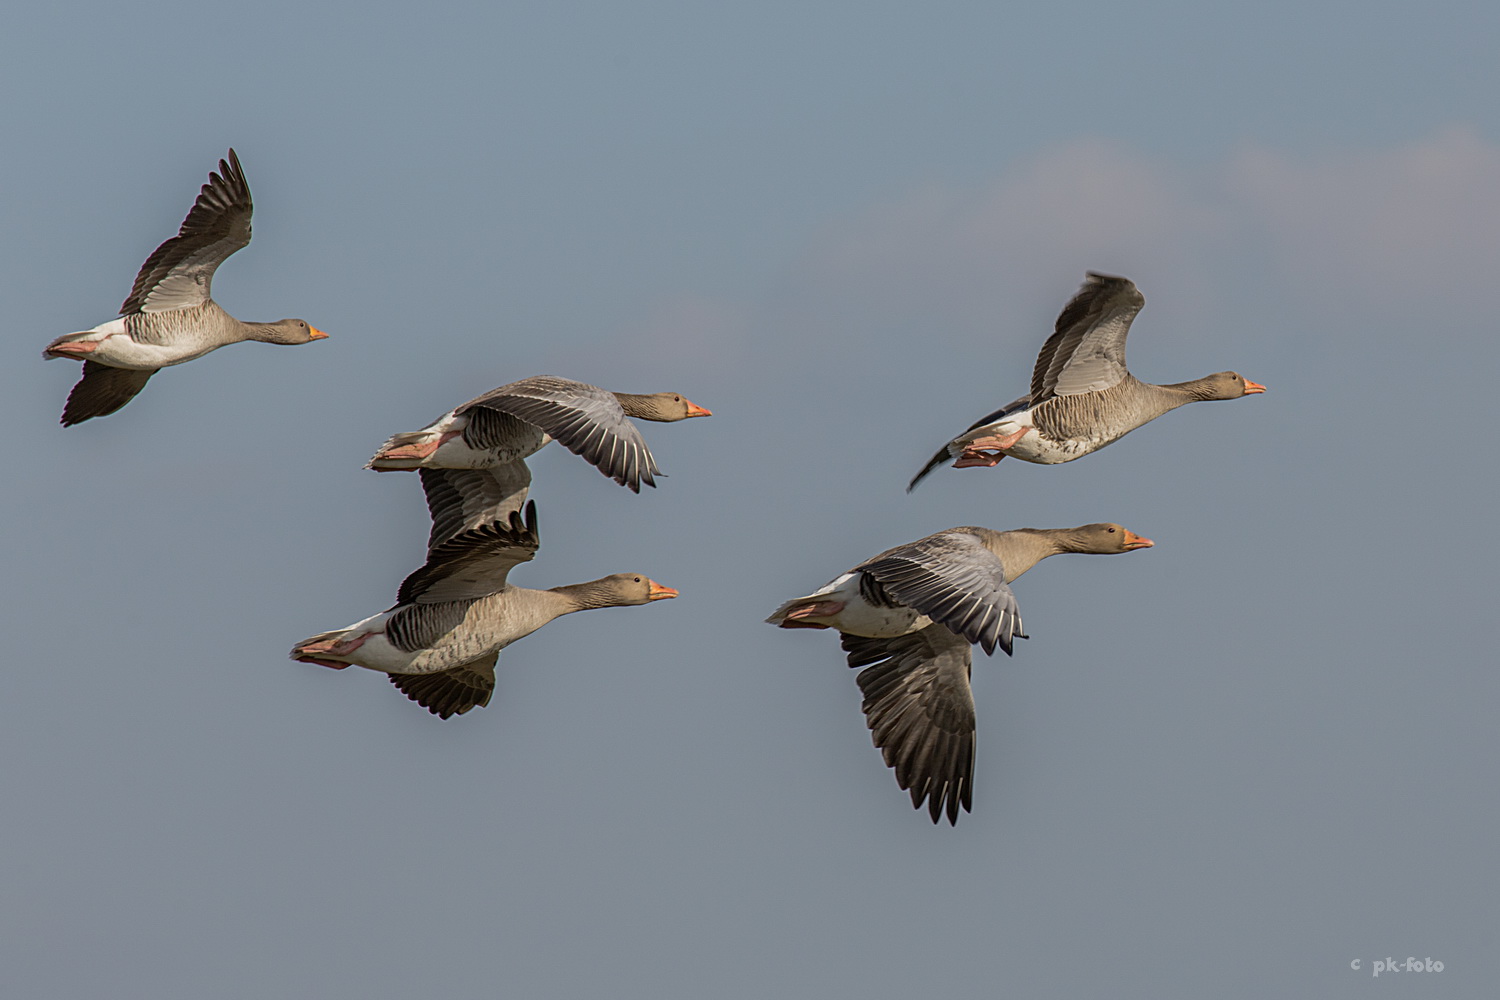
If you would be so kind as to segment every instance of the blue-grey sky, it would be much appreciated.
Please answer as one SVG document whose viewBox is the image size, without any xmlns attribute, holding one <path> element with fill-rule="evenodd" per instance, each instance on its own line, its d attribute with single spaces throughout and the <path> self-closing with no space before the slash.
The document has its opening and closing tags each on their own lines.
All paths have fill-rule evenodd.
<svg viewBox="0 0 1500 1000">
<path fill-rule="evenodd" d="M 20 4 L 0 16 L 1 263 L 9 325 L 0 393 L 12 459 L 3 483 L 5 686 L 0 701 L 0 985 L 7 996 L 151 998 L 1162 996 L 1491 996 L 1499 951 L 1494 620 L 1493 280 L 1500 258 L 1500 6 L 1477 3 L 937 3 L 333 4 Z M 428 523 L 416 478 L 360 468 L 379 442 L 495 385 L 544 372 L 636 392 L 679 390 L 716 416 L 644 431 L 669 479 L 637 498 L 556 447 L 532 460 L 544 547 L 515 582 L 539 588 L 637 570 L 682 590 L 677 601 L 570 616 L 505 650 L 491 706 L 439 723 L 370 672 L 289 663 L 292 642 L 381 610 L 421 558 Z M 1061 526 L 1120 521 L 1158 545 L 1119 559 L 1050 559 L 1016 585 L 1031 640 L 974 666 L 979 729 L 974 813 L 939 829 L 911 807 L 868 740 L 855 683 L 830 634 L 767 628 L 768 611 L 881 549 L 952 525 Z M 941 471 L 910 497 L 903 484 L 940 442 L 1026 387 L 1035 352 L 1087 268 L 1130 275 L 1148 297 L 1129 346 L 1133 371 L 1163 383 L 1233 368 L 1271 388 L 1265 396 L 1180 410 L 1081 463 Z M 255 241 L 218 272 L 215 298 L 242 319 L 307 318 L 332 336 L 306 348 L 239 345 L 162 374 L 119 414 L 63 431 L 56 422 L 77 366 L 39 358 L 48 339 L 111 319 L 145 254 L 174 232 L 201 182 L 233 144 L 256 196 Z M 1438 959 L 1442 971 L 1367 979 L 1385 957 Z"/>
</svg>

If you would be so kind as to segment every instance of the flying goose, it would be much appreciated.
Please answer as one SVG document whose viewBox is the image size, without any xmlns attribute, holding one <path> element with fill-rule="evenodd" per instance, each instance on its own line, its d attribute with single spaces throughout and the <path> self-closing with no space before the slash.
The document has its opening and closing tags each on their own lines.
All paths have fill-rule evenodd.
<svg viewBox="0 0 1500 1000">
<path fill-rule="evenodd" d="M 432 548 L 424 565 L 404 579 L 393 607 L 345 628 L 317 634 L 294 645 L 291 659 L 341 669 L 352 664 L 388 674 L 392 683 L 410 699 L 444 720 L 488 704 L 494 687 L 498 651 L 567 613 L 605 607 L 635 605 L 676 597 L 678 592 L 639 574 L 619 573 L 586 583 L 537 590 L 511 586 L 506 578 L 513 567 L 531 559 L 539 546 L 535 501 L 508 517 L 456 534 Z"/>
<path fill-rule="evenodd" d="M 918 810 L 925 798 L 934 824 L 945 814 L 956 825 L 959 807 L 971 812 L 976 713 L 970 688 L 971 644 L 978 643 L 991 655 L 997 646 L 1010 656 L 1014 638 L 1025 638 L 1019 608 L 1009 584 L 1042 559 L 1060 553 L 1115 554 L 1153 546 L 1153 542 L 1110 522 L 1065 529 L 1022 529 L 1000 532 L 980 527 L 955 527 L 891 549 L 854 567 L 815 592 L 783 603 L 766 621 L 784 628 L 837 628 L 850 667 L 865 667 L 856 677 L 864 697 L 862 706 L 875 744 Z"/>
<path fill-rule="evenodd" d="M 993 466 L 1008 455 L 1035 464 L 1057 464 L 1088 455 L 1175 408 L 1196 401 L 1232 399 L 1265 391 L 1265 387 L 1229 370 L 1184 383 L 1157 385 L 1139 381 L 1126 369 L 1125 342 L 1132 321 L 1146 303 L 1143 296 L 1129 279 L 1089 272 L 1086 281 L 1058 317 L 1054 332 L 1042 346 L 1034 369 L 1030 392 L 980 419 L 938 451 L 907 485 L 908 493 L 943 462 L 957 458 L 954 467 Z"/>
<path fill-rule="evenodd" d="M 286 319 L 271 323 L 242 322 L 229 315 L 209 295 L 216 267 L 251 240 L 252 197 L 235 151 L 231 149 L 199 194 L 176 236 L 163 242 L 144 262 L 119 317 L 88 330 L 59 337 L 44 349 L 45 358 L 71 358 L 83 360 L 83 376 L 70 393 L 60 421 L 65 426 L 113 413 L 128 403 L 160 368 L 190 361 L 222 346 L 248 340 L 279 344 L 302 344 L 328 337 L 302 319 Z"/>
<path fill-rule="evenodd" d="M 655 487 L 654 475 L 662 474 L 637 428 L 627 416 L 667 423 L 712 414 L 677 393 L 633 394 L 611 392 L 589 384 L 551 376 L 532 376 L 500 387 L 462 404 L 418 431 L 395 434 L 384 443 L 366 466 L 379 472 L 419 469 L 489 469 L 523 460 L 555 439 L 637 494 L 641 483 Z"/>
</svg>

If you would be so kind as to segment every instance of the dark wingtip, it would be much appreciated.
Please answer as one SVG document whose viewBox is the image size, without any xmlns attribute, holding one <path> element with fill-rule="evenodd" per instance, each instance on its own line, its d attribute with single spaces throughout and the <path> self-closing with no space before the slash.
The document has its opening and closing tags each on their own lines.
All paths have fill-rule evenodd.
<svg viewBox="0 0 1500 1000">
<path fill-rule="evenodd" d="M 951 827 L 956 827 L 960 806 L 966 811 L 971 811 L 966 792 L 951 786 L 946 786 L 940 791 L 929 784 L 926 795 L 929 815 L 934 825 L 940 825 L 945 815 Z M 920 810 L 922 806 L 915 786 L 912 791 L 915 806 Z"/>
<path fill-rule="evenodd" d="M 923 479 L 947 460 L 949 456 L 946 445 L 911 479 L 906 489 L 907 494 L 912 492 Z"/>
<path fill-rule="evenodd" d="M 539 545 L 539 536 L 537 510 L 536 505 L 534 500 L 528 500 L 524 512 L 525 529 Z"/>
</svg>

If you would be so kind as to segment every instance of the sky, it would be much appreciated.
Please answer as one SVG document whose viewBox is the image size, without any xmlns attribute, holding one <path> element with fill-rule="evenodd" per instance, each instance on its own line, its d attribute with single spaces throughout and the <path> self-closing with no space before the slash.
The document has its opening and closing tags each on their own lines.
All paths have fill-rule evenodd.
<svg viewBox="0 0 1500 1000">
<path fill-rule="evenodd" d="M 1490 997 L 1500 948 L 1494 583 L 1493 274 L 1500 257 L 1500 6 L 1448 3 L 764 3 L 104 4 L 87 0 L 0 13 L 1 245 L 8 322 L 0 397 L 14 461 L 0 485 L 6 684 L 0 703 L 0 987 L 16 998 L 452 997 L 1371 996 L 1377 960 L 1433 959 L 1444 971 L 1382 973 L 1404 997 Z M 422 558 L 428 526 L 416 477 L 361 468 L 378 444 L 504 382 L 545 372 L 631 392 L 680 391 L 715 416 L 642 429 L 668 479 L 635 497 L 558 447 L 531 459 L 543 547 L 513 582 L 540 588 L 639 571 L 681 591 L 678 600 L 569 616 L 506 649 L 491 705 L 444 723 L 410 704 L 379 675 L 289 662 L 293 642 L 381 611 Z M 973 665 L 978 728 L 974 812 L 938 828 L 913 809 L 872 746 L 835 636 L 764 626 L 769 611 L 884 548 L 956 525 L 1055 527 L 1116 520 L 1157 543 L 1127 557 L 1049 559 L 1014 585 L 1031 640 Z M 1036 352 L 1087 269 L 1130 276 L 1148 299 L 1129 341 L 1132 372 L 1165 383 L 1231 368 L 1270 387 L 1266 395 L 1181 409 L 1080 462 L 939 471 L 910 496 L 903 486 L 941 442 L 1025 389 Z M 112 319 L 145 255 L 174 232 L 208 172 L 234 146 L 255 196 L 255 240 L 218 271 L 214 297 L 241 319 L 306 318 L 331 336 L 306 348 L 238 345 L 159 374 L 122 412 L 64 430 L 56 423 L 77 367 L 39 357 L 49 339 Z"/>
</svg>

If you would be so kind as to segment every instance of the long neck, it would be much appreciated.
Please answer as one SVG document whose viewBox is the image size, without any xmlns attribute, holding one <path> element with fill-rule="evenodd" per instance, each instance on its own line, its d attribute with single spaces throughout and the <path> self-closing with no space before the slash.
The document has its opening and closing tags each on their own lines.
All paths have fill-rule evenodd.
<svg viewBox="0 0 1500 1000">
<path fill-rule="evenodd" d="M 239 329 L 241 339 L 278 344 L 294 344 L 306 342 L 306 334 L 294 324 L 289 325 L 282 322 L 263 323 L 234 320 L 226 315 Z"/>
<path fill-rule="evenodd" d="M 591 582 L 555 587 L 543 592 L 555 596 L 562 610 L 558 611 L 559 615 L 579 611 L 620 605 L 619 593 L 605 586 L 605 580 L 596 580 Z"/>
<path fill-rule="evenodd" d="M 1170 405 L 1165 409 L 1171 409 L 1184 404 L 1197 401 L 1204 401 L 1218 398 L 1217 385 L 1209 378 L 1202 378 L 1180 383 L 1148 386 L 1165 400 L 1171 400 Z"/>
<path fill-rule="evenodd" d="M 1065 533 L 1054 530 L 1038 529 L 1018 529 L 1005 532 L 993 532 L 985 540 L 987 546 L 999 557 L 1004 568 L 1006 582 L 1010 583 L 1023 574 L 1044 558 L 1071 550 L 1066 543 Z"/>
<path fill-rule="evenodd" d="M 630 417 L 666 422 L 670 422 L 672 418 L 666 409 L 661 398 L 650 395 L 623 393 L 612 393 L 619 402 L 623 411 Z"/>
</svg>

